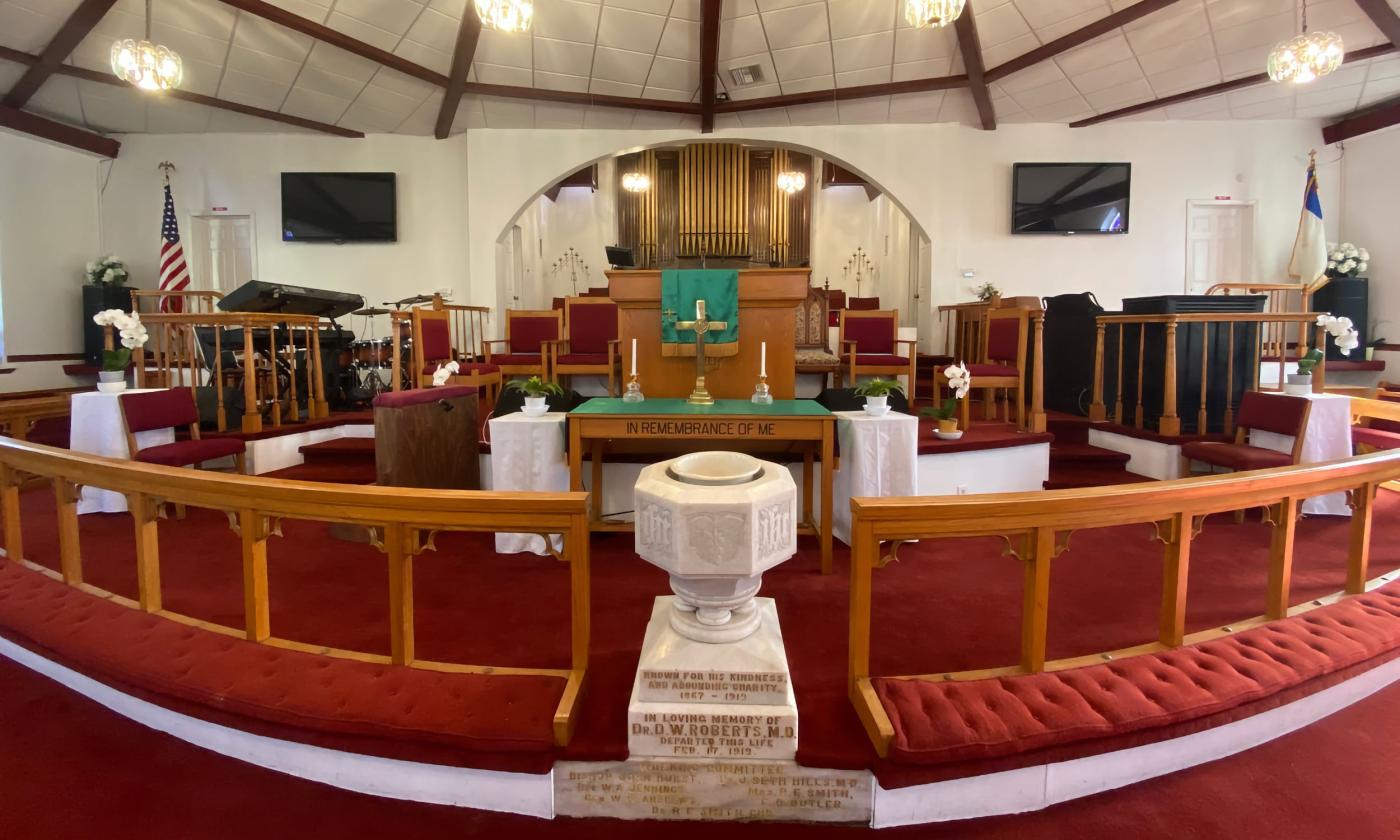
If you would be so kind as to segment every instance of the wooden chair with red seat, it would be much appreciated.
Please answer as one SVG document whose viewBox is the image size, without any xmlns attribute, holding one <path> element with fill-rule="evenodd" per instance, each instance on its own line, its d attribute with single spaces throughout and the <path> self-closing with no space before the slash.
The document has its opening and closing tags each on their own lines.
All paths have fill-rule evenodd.
<svg viewBox="0 0 1400 840">
<path fill-rule="evenodd" d="M 846 295 L 844 291 L 840 290 L 834 290 L 826 288 L 830 326 L 839 326 L 840 320 L 840 313 L 846 309 Z"/>
<path fill-rule="evenodd" d="M 878 297 L 851 297 L 847 302 L 847 308 L 856 311 L 868 311 L 880 309 L 880 298 Z"/>
<path fill-rule="evenodd" d="M 1259 470 L 1299 464 L 1312 402 L 1304 397 L 1248 390 L 1242 397 L 1237 418 L 1235 442 L 1192 441 L 1181 446 L 1181 477 L 1192 477 L 1191 462 L 1196 461 L 1231 471 Z M 1294 438 L 1292 451 L 1288 453 L 1247 443 L 1250 430 L 1266 431 Z M 1236 522 L 1243 521 L 1244 510 L 1235 511 Z"/>
<path fill-rule="evenodd" d="M 608 395 L 618 395 L 617 376 L 620 364 L 619 343 L 619 312 L 617 304 L 609 298 L 589 297 L 572 297 L 565 300 L 565 335 L 560 341 L 544 342 L 550 353 L 550 369 L 555 379 L 576 375 L 606 375 L 608 380 Z"/>
<path fill-rule="evenodd" d="M 989 420 L 994 419 L 996 391 L 1003 391 L 1005 419 L 1011 422 L 1011 406 L 1005 395 L 1014 391 L 1016 425 L 1023 429 L 1027 427 L 1024 386 L 1027 369 L 1028 336 L 1031 314 L 1027 308 L 990 309 L 986 314 L 986 326 L 981 332 L 981 346 L 978 360 L 964 362 L 970 375 L 972 390 L 987 390 L 984 400 L 984 417 Z M 960 400 L 961 425 L 966 430 L 970 422 L 970 400 Z M 940 368 L 935 379 L 937 388 L 946 387 L 947 382 Z"/>
<path fill-rule="evenodd" d="M 200 438 L 199 413 L 193 395 L 187 387 L 122 393 L 119 400 L 129 452 L 134 461 L 176 467 L 197 466 L 208 461 L 233 456 L 236 472 L 244 473 L 246 445 L 243 440 L 227 437 L 204 439 Z M 143 448 L 138 447 L 136 435 L 141 432 L 181 427 L 188 426 L 189 439 Z"/>
<path fill-rule="evenodd" d="M 498 366 L 503 379 L 513 376 L 537 376 L 547 380 L 551 378 L 547 342 L 556 342 L 562 337 L 564 312 L 560 310 L 506 310 L 506 338 L 485 341 L 486 363 Z M 504 345 L 504 351 L 493 350 L 493 345 Z"/>
<path fill-rule="evenodd" d="M 898 339 L 899 313 L 893 310 L 853 311 L 842 310 L 838 336 L 838 345 L 847 365 L 849 383 L 853 388 L 861 375 L 887 377 L 908 376 L 908 392 L 912 393 L 916 383 L 917 341 Z M 898 355 L 895 348 L 905 345 L 907 357 Z"/>
<path fill-rule="evenodd" d="M 455 360 L 459 365 L 459 373 L 449 378 L 449 384 L 476 387 L 488 406 L 494 405 L 499 392 L 502 376 L 500 368 L 493 364 L 460 359 L 452 344 L 450 312 L 429 307 L 416 307 L 410 311 L 414 339 L 412 347 L 413 382 L 416 388 L 432 387 L 433 376 L 439 366 Z"/>
</svg>

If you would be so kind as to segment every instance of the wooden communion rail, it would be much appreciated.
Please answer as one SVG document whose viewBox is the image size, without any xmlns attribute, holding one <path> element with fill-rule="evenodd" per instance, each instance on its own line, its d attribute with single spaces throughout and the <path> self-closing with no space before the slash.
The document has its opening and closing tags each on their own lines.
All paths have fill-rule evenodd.
<svg viewBox="0 0 1400 840">
<path fill-rule="evenodd" d="M 278 648 L 372 663 L 401 665 L 440 672 L 551 676 L 567 681 L 553 720 L 554 739 L 560 746 L 570 740 L 579 696 L 587 674 L 590 630 L 590 586 L 587 493 L 523 493 L 432 490 L 308 483 L 178 469 L 82 454 L 0 438 L 0 510 L 4 517 L 4 546 L 8 559 L 112 602 L 192 626 Z M 414 634 L 413 561 L 440 531 L 496 532 L 507 531 L 562 535 L 564 546 L 557 558 L 568 564 L 571 583 L 571 667 L 562 670 L 445 663 L 416 658 Z M 284 518 L 346 524 L 370 529 L 387 560 L 391 656 L 300 643 L 271 635 L 268 578 L 268 545 Z M 242 543 L 244 627 L 228 627 L 172 612 L 162 607 L 158 515 L 165 502 L 224 511 Z M 138 600 L 128 599 L 84 582 L 76 502 L 80 485 L 97 487 L 126 494 L 135 530 Z M 60 562 L 59 572 L 25 560 L 19 484 L 29 476 L 50 482 L 56 501 Z"/>
<path fill-rule="evenodd" d="M 1359 456 L 1323 464 L 1103 488 L 931 498 L 853 498 L 852 559 L 849 628 L 849 694 L 857 712 L 880 754 L 885 756 L 893 735 L 893 727 L 872 683 L 870 665 L 873 572 L 895 559 L 904 541 L 986 536 L 1005 538 L 1008 553 L 1020 560 L 1024 567 L 1019 664 L 964 672 L 883 677 L 889 679 L 937 682 L 980 679 L 1069 669 L 1196 644 L 1313 609 L 1336 598 L 1366 592 L 1376 487 L 1400 476 L 1400 451 Z M 1163 583 L 1157 640 L 1137 646 L 1047 662 L 1046 648 L 1052 561 L 1066 550 L 1075 529 L 1146 525 L 1146 536 L 1164 544 Z M 1211 514 L 1263 506 L 1272 529 L 1265 614 L 1196 633 L 1186 633 L 1187 584 L 1193 541 Z M 1297 523 L 1304 498 L 1346 491 L 1352 511 L 1345 588 L 1338 596 L 1291 607 L 1290 586 Z"/>
<path fill-rule="evenodd" d="M 1311 312 L 1312 294 L 1329 283 L 1325 276 L 1320 283 L 1313 285 L 1298 283 L 1218 283 L 1207 289 L 1206 294 L 1223 296 L 1244 295 L 1262 295 L 1266 297 L 1264 312 L 1273 314 L 1306 313 Z M 1273 322 L 1264 328 L 1261 338 L 1264 358 L 1285 357 L 1290 349 L 1290 333 L 1296 335 L 1294 340 L 1298 357 L 1308 351 L 1309 333 L 1308 324 L 1298 324 L 1295 332 L 1282 322 Z"/>
</svg>

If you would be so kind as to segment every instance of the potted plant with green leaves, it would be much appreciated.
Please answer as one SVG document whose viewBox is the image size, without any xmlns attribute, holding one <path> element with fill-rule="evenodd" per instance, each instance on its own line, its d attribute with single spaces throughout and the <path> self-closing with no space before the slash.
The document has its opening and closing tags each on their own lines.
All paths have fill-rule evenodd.
<svg viewBox="0 0 1400 840">
<path fill-rule="evenodd" d="M 887 402 L 889 393 L 903 393 L 904 389 L 897 380 L 887 380 L 876 377 L 858 385 L 853 389 L 856 395 L 865 397 L 865 403 L 864 407 L 867 414 L 878 417 L 888 413 L 889 409 Z"/>
<path fill-rule="evenodd" d="M 534 417 L 542 416 L 548 412 L 547 396 L 561 396 L 565 393 L 563 388 L 556 383 L 547 381 L 538 376 L 532 376 L 527 379 L 518 379 L 510 381 L 505 387 L 509 390 L 519 391 L 525 393 L 524 404 L 522 410 L 527 416 Z"/>
<path fill-rule="evenodd" d="M 972 293 L 976 295 L 979 300 L 985 302 L 1000 298 L 1002 294 L 1001 290 L 990 281 L 985 281 L 979 285 L 971 287 Z"/>
<path fill-rule="evenodd" d="M 145 344 L 149 337 L 147 330 L 136 312 L 128 313 L 119 309 L 107 309 L 94 315 L 93 320 L 98 326 L 115 328 L 120 346 L 102 352 L 102 368 L 99 372 L 98 390 L 108 394 L 126 390 L 126 370 L 130 365 L 133 350 Z"/>
<path fill-rule="evenodd" d="M 1284 389 L 1285 393 L 1302 396 L 1313 392 L 1312 374 L 1318 364 L 1323 360 L 1325 355 L 1323 347 L 1312 347 L 1297 363 L 1297 372 L 1287 374 Z M 1332 337 L 1341 353 L 1346 356 L 1359 345 L 1359 336 L 1350 319 L 1345 317 L 1337 317 L 1324 313 L 1317 318 L 1317 325 L 1323 327 L 1328 335 Z"/>
<path fill-rule="evenodd" d="M 946 398 L 941 406 L 926 407 L 920 412 L 922 416 L 931 417 L 937 421 L 937 436 L 946 439 L 956 439 L 961 437 L 962 433 L 957 427 L 956 414 L 959 400 L 965 399 L 970 390 L 971 376 L 963 362 L 944 367 L 943 374 L 952 393 Z"/>
<path fill-rule="evenodd" d="M 1391 323 L 1388 321 L 1378 321 L 1372 323 L 1369 332 L 1370 338 L 1367 342 L 1364 358 L 1368 361 L 1373 361 L 1375 352 L 1388 342 L 1384 337 L 1379 336 L 1380 327 L 1384 324 Z"/>
</svg>

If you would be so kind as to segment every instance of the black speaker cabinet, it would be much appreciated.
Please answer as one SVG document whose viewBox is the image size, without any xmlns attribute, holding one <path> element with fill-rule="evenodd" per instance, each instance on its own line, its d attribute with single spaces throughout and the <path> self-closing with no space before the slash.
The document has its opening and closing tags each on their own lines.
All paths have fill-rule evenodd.
<svg viewBox="0 0 1400 840">
<path fill-rule="evenodd" d="M 1337 348 L 1334 340 L 1328 338 L 1326 357 L 1328 361 L 1352 360 L 1356 361 L 1365 357 L 1362 349 L 1372 337 L 1368 333 L 1368 278 L 1360 277 L 1349 279 L 1335 279 L 1314 293 L 1312 300 L 1312 311 L 1329 313 L 1334 316 L 1350 318 L 1359 334 L 1360 346 L 1348 356 L 1342 354 Z"/>
<path fill-rule="evenodd" d="M 82 287 L 82 308 L 84 347 L 84 360 L 86 364 L 100 366 L 104 347 L 103 328 L 93 323 L 93 316 L 101 311 L 109 309 L 121 309 L 129 312 L 132 308 L 131 287 L 123 286 L 89 284 Z"/>
</svg>

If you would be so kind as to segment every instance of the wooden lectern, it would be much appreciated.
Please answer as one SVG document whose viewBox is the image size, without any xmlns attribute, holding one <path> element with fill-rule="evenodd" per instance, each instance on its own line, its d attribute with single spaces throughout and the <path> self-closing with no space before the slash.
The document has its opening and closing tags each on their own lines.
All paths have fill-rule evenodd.
<svg viewBox="0 0 1400 840">
<path fill-rule="evenodd" d="M 748 399 L 753 394 L 760 372 L 760 342 L 766 342 L 768 382 L 773 398 L 786 401 L 795 397 L 795 329 L 796 309 L 807 297 L 811 268 L 747 269 L 739 271 L 739 353 L 733 356 L 712 359 L 706 377 L 707 390 L 717 399 Z M 620 352 L 625 366 L 624 377 L 630 376 L 631 341 L 634 337 L 638 343 L 637 365 L 641 388 L 648 398 L 688 397 L 696 383 L 694 360 L 688 356 L 668 357 L 661 356 L 661 272 L 657 270 L 608 270 L 609 295 L 619 306 Z"/>
</svg>

